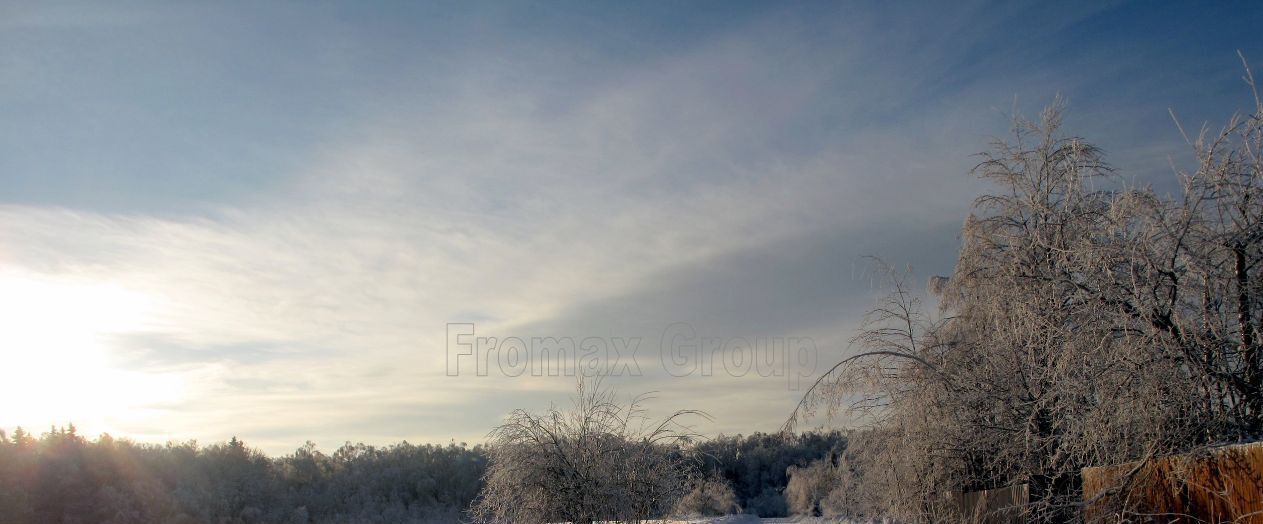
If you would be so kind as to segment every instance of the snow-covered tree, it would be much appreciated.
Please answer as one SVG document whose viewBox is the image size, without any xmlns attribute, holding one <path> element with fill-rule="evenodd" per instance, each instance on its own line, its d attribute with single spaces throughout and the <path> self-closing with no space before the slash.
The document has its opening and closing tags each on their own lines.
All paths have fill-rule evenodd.
<svg viewBox="0 0 1263 524">
<path fill-rule="evenodd" d="M 554 407 L 540 414 L 517 409 L 491 433 L 490 462 L 483 489 L 473 511 L 482 522 L 517 523 L 571 522 L 584 524 L 605 520 L 637 521 L 666 515 L 684 491 L 689 471 L 687 457 L 681 453 L 681 445 L 692 443 L 697 435 L 683 423 L 686 417 L 705 415 L 691 410 L 679 411 L 661 420 L 650 419 L 642 406 L 645 395 L 621 403 L 611 389 L 603 388 L 599 380 L 580 381 L 569 411 Z"/>
</svg>

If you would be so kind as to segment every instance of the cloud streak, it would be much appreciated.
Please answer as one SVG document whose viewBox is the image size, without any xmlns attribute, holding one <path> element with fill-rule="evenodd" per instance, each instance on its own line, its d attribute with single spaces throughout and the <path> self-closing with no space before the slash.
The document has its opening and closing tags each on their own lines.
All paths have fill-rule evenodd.
<svg viewBox="0 0 1263 524">
<path fill-rule="evenodd" d="M 551 13 L 533 21 L 565 30 L 549 38 L 488 17 L 453 16 L 450 29 L 405 32 L 367 13 L 332 14 L 303 12 L 296 29 L 282 13 L 267 13 L 313 51 L 311 59 L 284 46 L 268 51 L 277 38 L 250 25 L 236 28 L 246 46 L 269 55 L 258 63 L 285 64 L 225 97 L 263 93 L 298 116 L 270 127 L 213 128 L 194 156 L 218 146 L 274 170 L 215 160 L 222 177 L 201 200 L 184 191 L 147 191 L 143 182 L 168 174 L 164 188 L 206 183 L 177 169 L 112 179 L 127 196 L 107 205 L 66 197 L 27 174 L 0 207 L 0 267 L 21 279 L 47 281 L 90 297 L 101 285 L 146 299 L 136 322 L 86 331 L 98 368 L 118 379 L 169 386 L 164 394 L 101 408 L 85 428 L 153 440 L 242 436 L 272 452 L 283 452 L 310 438 L 327 448 L 348 440 L 478 440 L 511 407 L 540 407 L 563 398 L 570 378 L 445 377 L 445 324 L 474 321 L 480 332 L 505 336 L 641 336 L 650 344 L 670 322 L 685 321 L 709 336 L 806 336 L 818 341 L 822 359 L 837 358 L 872 290 L 855 268 L 864 254 L 915 266 L 919 276 L 949 271 L 956 250 L 955 232 L 980 186 L 966 174 L 989 136 L 1004 131 L 1007 107 L 1016 92 L 1038 102 L 1061 90 L 1074 96 L 1100 87 L 1080 65 L 1103 59 L 1087 50 L 1061 58 L 1032 43 L 1013 51 L 997 35 L 1014 35 L 1031 11 L 978 5 L 945 17 L 855 7 L 779 8 L 735 15 L 696 32 L 663 33 L 658 40 L 595 15 L 579 23 Z M 794 400 L 783 379 L 704 377 L 673 379 L 658 372 L 616 383 L 626 391 L 661 390 L 663 409 L 702 408 L 717 416 L 713 431 L 775 430 Z M 1110 12 L 1094 7 L 1048 13 L 1036 33 L 1058 38 Z M 190 13 L 163 12 L 164 29 L 143 18 L 100 16 L 106 31 L 118 23 L 140 24 L 143 34 L 178 31 Z M 0 408 L 0 426 L 64 423 L 65 412 L 33 410 L 20 418 Z M 1081 119 L 1088 132 L 1135 114 L 1125 105 Z M 51 32 L 82 22 L 28 13 L 19 25 Z M 56 162 L 45 156 L 69 181 L 92 179 L 91 161 Z M 287 127 L 316 128 L 296 143 L 254 133 Z M 1124 156 L 1151 146 L 1141 133 L 1114 138 Z M 106 92 L 101 101 L 142 115 L 154 109 Z M 0 371 L 0 375 L 55 376 L 46 363 Z M 282 76 L 292 69 L 321 81 L 288 90 Z M 36 80 L 5 77 L 5 85 L 34 90 Z M 113 305 L 89 303 L 83 315 L 107 314 Z M 18 153 L 10 168 L 39 165 Z M 74 395 L 90 396 L 93 383 L 70 387 Z M 0 304 L 20 310 L 20 297 L 8 296 Z M 122 165 L 149 165 L 129 156 Z M 286 106 L 286 91 L 302 102 Z M 229 19 L 211 12 L 212 25 Z M 48 145 L 33 137 L 33 152 Z"/>
</svg>

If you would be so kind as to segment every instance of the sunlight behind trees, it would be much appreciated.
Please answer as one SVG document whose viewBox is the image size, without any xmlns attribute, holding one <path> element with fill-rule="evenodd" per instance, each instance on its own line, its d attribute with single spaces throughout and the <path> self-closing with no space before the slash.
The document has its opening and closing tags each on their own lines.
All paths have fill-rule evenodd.
<svg viewBox="0 0 1263 524">
<path fill-rule="evenodd" d="M 90 431 L 109 432 L 119 422 L 137 422 L 149 415 L 147 407 L 180 399 L 182 384 L 177 375 L 125 369 L 114 364 L 110 352 L 111 337 L 146 329 L 161 303 L 156 297 L 131 290 L 117 284 L 66 277 L 56 278 L 22 272 L 6 271 L 0 274 L 0 346 L 5 349 L 6 366 L 0 367 L 0 380 L 12 394 L 0 396 L 0 427 L 26 426 L 38 428 L 73 422 Z"/>
</svg>

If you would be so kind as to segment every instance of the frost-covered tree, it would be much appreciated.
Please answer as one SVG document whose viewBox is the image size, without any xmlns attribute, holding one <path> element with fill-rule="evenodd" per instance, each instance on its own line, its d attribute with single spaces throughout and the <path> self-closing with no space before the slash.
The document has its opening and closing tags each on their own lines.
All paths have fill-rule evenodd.
<svg viewBox="0 0 1263 524">
<path fill-rule="evenodd" d="M 889 271 L 892 293 L 869 316 L 855 341 L 861 351 L 827 373 L 807 394 L 787 426 L 818 409 L 871 423 L 870 438 L 852 440 L 853 468 L 866 494 L 856 506 L 924 522 L 952 519 L 950 491 L 993 488 L 1016 483 L 1028 484 L 1032 503 L 1026 510 L 1031 521 L 1062 522 L 1077 518 L 1081 467 L 1122 462 L 1263 433 L 1263 358 L 1258 331 L 1263 321 L 1263 203 L 1263 106 L 1256 95 L 1253 115 L 1235 118 L 1218 134 L 1204 133 L 1194 142 L 1198 168 L 1181 176 L 1184 192 L 1173 200 L 1117 182 L 1098 147 L 1061 132 L 1061 106 L 1053 105 L 1035 122 L 1018 120 L 1013 137 L 995 143 L 974 172 L 993 184 L 963 225 L 961 254 L 950 278 L 935 281 L 941 314 L 929 315 L 898 272 Z"/>
<path fill-rule="evenodd" d="M 612 389 L 603 388 L 599 380 L 580 381 L 569 411 L 554 407 L 540 414 L 517 409 L 491 433 L 490 462 L 484 486 L 473 512 L 481 522 L 516 523 L 572 522 L 585 524 L 605 520 L 636 521 L 666 515 L 683 493 L 689 472 L 688 461 L 680 447 L 692 443 L 698 435 L 683 423 L 685 418 L 705 414 L 685 409 L 660 420 L 650 419 L 643 408 L 644 395 L 620 403 Z"/>
<path fill-rule="evenodd" d="M 701 475 L 707 478 L 723 478 L 732 486 L 739 505 L 745 512 L 763 517 L 785 517 L 789 514 L 784 495 L 789 479 L 788 472 L 791 468 L 806 467 L 815 461 L 840 455 L 847 446 L 847 437 L 839 431 L 819 432 L 812 431 L 799 434 L 776 433 L 772 434 L 756 433 L 746 436 L 718 436 L 698 444 L 695 449 Z"/>
<path fill-rule="evenodd" d="M 672 515 L 683 517 L 712 516 L 721 516 L 739 513 L 740 509 L 736 495 L 730 483 L 722 478 L 705 478 L 693 480 L 691 488 L 676 502 Z"/>
</svg>

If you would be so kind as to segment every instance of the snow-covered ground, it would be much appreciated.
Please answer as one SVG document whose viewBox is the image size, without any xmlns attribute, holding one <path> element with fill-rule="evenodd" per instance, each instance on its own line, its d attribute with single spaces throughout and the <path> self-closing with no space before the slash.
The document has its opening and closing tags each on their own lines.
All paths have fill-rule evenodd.
<svg viewBox="0 0 1263 524">
<path fill-rule="evenodd" d="M 720 517 L 711 517 L 687 520 L 675 520 L 659 521 L 659 524 L 749 524 L 772 523 L 795 524 L 859 524 L 858 521 L 854 521 L 842 519 L 815 517 L 765 518 L 761 518 L 749 515 L 732 515 Z"/>
</svg>

